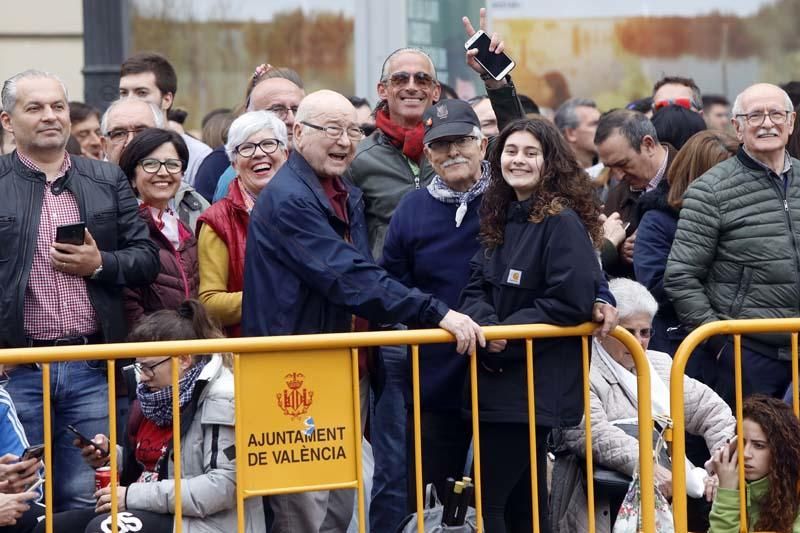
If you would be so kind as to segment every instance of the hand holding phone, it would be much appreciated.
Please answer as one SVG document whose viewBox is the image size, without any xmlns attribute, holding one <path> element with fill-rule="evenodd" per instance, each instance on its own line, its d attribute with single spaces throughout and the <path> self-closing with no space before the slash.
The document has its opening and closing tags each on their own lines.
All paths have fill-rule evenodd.
<svg viewBox="0 0 800 533">
<path fill-rule="evenodd" d="M 109 453 L 108 449 L 103 449 L 103 447 L 81 433 L 72 425 L 67 425 L 67 429 L 75 435 L 81 448 L 92 448 L 88 455 L 105 459 L 104 458 L 108 457 Z M 84 454 L 88 461 L 87 453 Z M 94 452 L 100 452 L 99 456 Z"/>
<path fill-rule="evenodd" d="M 40 460 L 44 457 L 44 444 L 39 444 L 37 445 L 30 446 L 24 450 L 22 456 L 20 457 L 20 461 L 25 461 L 34 458 Z"/>
<path fill-rule="evenodd" d="M 515 66 L 514 61 L 504 53 L 505 44 L 495 32 L 490 37 L 486 32 L 486 8 L 480 8 L 480 26 L 477 32 L 473 27 L 468 17 L 461 17 L 468 39 L 464 46 L 467 51 L 467 64 L 480 75 L 486 72 L 495 80 L 502 80 Z"/>
<path fill-rule="evenodd" d="M 78 222 L 78 223 L 62 225 L 57 227 L 56 232 L 56 237 L 55 241 L 59 243 L 76 245 L 77 246 L 84 244 L 85 232 L 86 227 L 84 222 Z"/>
</svg>

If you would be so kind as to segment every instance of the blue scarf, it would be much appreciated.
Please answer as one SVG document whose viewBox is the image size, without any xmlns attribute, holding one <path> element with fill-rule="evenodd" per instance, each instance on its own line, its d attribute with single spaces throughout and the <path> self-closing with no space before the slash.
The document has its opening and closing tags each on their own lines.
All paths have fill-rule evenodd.
<svg viewBox="0 0 800 533">
<path fill-rule="evenodd" d="M 160 427 L 165 427 L 172 424 L 172 385 L 153 391 L 149 390 L 145 384 L 139 383 L 137 387 L 137 394 L 143 414 L 146 418 Z M 188 369 L 184 375 L 179 380 L 179 403 L 181 409 L 191 400 L 196 381 L 207 362 L 201 360 Z"/>
</svg>

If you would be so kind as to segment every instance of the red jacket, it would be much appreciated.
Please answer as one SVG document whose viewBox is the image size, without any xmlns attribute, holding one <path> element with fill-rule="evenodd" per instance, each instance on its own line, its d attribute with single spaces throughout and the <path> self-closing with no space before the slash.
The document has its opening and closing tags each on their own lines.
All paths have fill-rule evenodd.
<svg viewBox="0 0 800 533">
<path fill-rule="evenodd" d="M 227 291 L 232 292 L 238 292 L 243 290 L 244 282 L 244 265 L 247 230 L 250 217 L 246 209 L 237 178 L 230 184 L 227 196 L 207 209 L 198 220 L 198 234 L 203 223 L 207 224 L 225 244 L 228 250 L 229 262 Z M 225 327 L 226 336 L 231 337 L 241 337 L 240 324 Z"/>
</svg>

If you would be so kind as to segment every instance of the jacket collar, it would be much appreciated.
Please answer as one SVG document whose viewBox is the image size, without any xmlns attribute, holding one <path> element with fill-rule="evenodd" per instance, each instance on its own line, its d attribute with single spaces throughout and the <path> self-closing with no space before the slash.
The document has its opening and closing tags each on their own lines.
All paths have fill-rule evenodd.
<svg viewBox="0 0 800 533">
<path fill-rule="evenodd" d="M 290 155 L 285 164 L 290 167 L 305 185 L 309 188 L 316 198 L 319 203 L 323 206 L 329 218 L 339 218 L 334 211 L 326 194 L 320 182 L 320 179 L 304 157 L 295 150 Z M 353 187 L 345 178 L 341 178 L 348 190 L 348 211 L 351 216 L 360 201 L 362 196 L 360 189 Z"/>
<path fill-rule="evenodd" d="M 234 208 L 247 214 L 247 210 L 241 190 L 238 184 L 239 177 L 237 176 L 230 183 L 228 192 L 226 197 Z"/>
<path fill-rule="evenodd" d="M 763 171 L 774 174 L 774 172 L 762 163 L 754 159 L 745 149 L 743 144 L 740 144 L 736 157 L 744 166 L 752 170 Z M 791 168 L 791 158 L 788 159 L 789 164 L 789 168 Z"/>
</svg>

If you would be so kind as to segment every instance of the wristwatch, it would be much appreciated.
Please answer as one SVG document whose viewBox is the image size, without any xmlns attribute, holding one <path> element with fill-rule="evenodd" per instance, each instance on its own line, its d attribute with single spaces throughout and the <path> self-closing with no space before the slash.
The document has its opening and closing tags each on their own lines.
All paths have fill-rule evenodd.
<svg viewBox="0 0 800 533">
<path fill-rule="evenodd" d="M 103 266 L 101 262 L 101 265 L 96 268 L 92 274 L 91 273 L 90 279 L 95 280 L 95 278 L 96 280 L 103 270 Z"/>
</svg>

